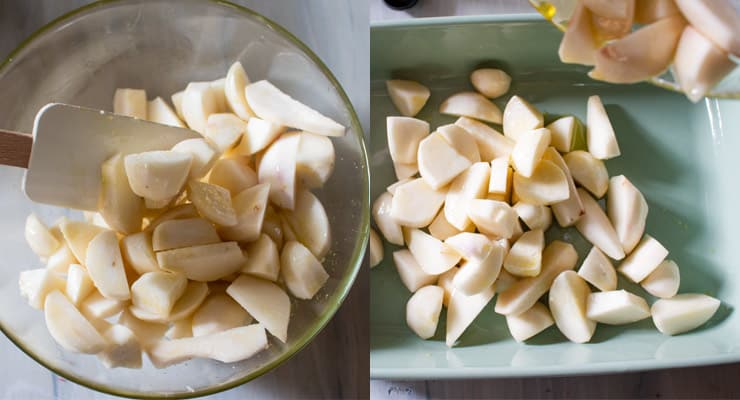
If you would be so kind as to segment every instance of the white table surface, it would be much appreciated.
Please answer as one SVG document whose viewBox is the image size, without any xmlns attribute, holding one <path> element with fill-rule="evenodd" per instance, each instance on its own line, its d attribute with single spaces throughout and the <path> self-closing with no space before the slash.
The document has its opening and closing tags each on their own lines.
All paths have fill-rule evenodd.
<svg viewBox="0 0 740 400">
<path fill-rule="evenodd" d="M 238 399 L 343 398 L 366 398 L 368 391 L 368 322 L 366 317 L 369 304 L 368 279 L 367 269 L 363 268 L 350 294 L 334 319 L 313 342 L 287 363 L 262 377 L 245 385 L 207 398 L 217 400 Z M 366 1 L 310 0 L 231 0 L 260 12 L 289 29 L 317 53 L 335 74 L 349 95 L 367 133 L 369 124 L 369 46 L 368 7 Z M 19 350 L 4 336 L 0 334 L 0 400 L 67 400 L 112 399 L 113 397 L 97 393 L 53 375 Z M 37 29 L 54 18 L 91 1 L 88 0 L 0 0 L 0 55 L 2 59 L 24 39 Z"/>
<path fill-rule="evenodd" d="M 399 381 L 371 380 L 370 395 L 372 399 L 394 399 L 401 400 L 424 399 L 458 399 L 491 398 L 502 399 L 525 398 L 561 399 L 628 398 L 685 398 L 689 399 L 710 398 L 740 398 L 740 364 L 679 369 L 623 374 L 601 375 L 583 377 L 471 380 L 435 381 Z M 370 11 L 371 22 L 383 20 L 460 15 L 532 13 L 532 9 L 527 0 L 419 0 L 417 5 L 409 10 L 395 11 L 385 6 L 382 0 L 371 0 Z M 740 1 L 734 0 L 737 6 Z"/>
</svg>

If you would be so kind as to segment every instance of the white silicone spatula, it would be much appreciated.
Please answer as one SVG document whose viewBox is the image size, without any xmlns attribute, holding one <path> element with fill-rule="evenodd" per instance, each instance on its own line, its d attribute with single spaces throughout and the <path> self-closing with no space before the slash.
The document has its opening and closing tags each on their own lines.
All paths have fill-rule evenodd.
<svg viewBox="0 0 740 400">
<path fill-rule="evenodd" d="M 200 137 L 198 133 L 187 129 L 172 127 L 102 111 L 64 104 L 52 103 L 43 107 L 36 115 L 32 135 L 0 129 L 0 164 L 27 168 L 23 185 L 26 194 L 32 201 L 65 207 L 92 211 L 96 210 L 100 190 L 101 164 L 116 153 L 126 154 L 157 150 L 167 150 L 182 140 Z"/>
</svg>

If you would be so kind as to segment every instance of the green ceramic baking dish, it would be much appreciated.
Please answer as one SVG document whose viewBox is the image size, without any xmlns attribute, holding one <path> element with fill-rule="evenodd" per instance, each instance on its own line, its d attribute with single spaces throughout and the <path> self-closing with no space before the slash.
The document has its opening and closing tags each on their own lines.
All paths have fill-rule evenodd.
<svg viewBox="0 0 740 400">
<path fill-rule="evenodd" d="M 740 361 L 740 316 L 732 310 L 740 301 L 740 264 L 737 257 L 740 192 L 737 175 L 740 170 L 740 101 L 708 99 L 693 105 L 684 96 L 646 84 L 616 86 L 593 81 L 585 75 L 586 68 L 561 64 L 556 56 L 561 33 L 548 23 L 534 16 L 482 16 L 478 17 L 425 19 L 376 24 L 371 29 L 371 148 L 372 194 L 374 199 L 395 179 L 386 143 L 385 117 L 396 113 L 386 93 L 384 81 L 392 77 L 418 80 L 432 89 L 431 98 L 418 117 L 430 121 L 432 127 L 454 122 L 454 118 L 437 115 L 439 103 L 455 91 L 471 90 L 468 74 L 478 66 L 494 66 L 508 71 L 514 79 L 510 92 L 496 101 L 502 109 L 511 94 L 521 95 L 549 114 L 573 113 L 584 119 L 588 95 L 601 95 L 616 131 L 623 156 L 606 162 L 610 175 L 625 174 L 647 197 L 650 209 L 646 229 L 672 252 L 668 255 L 680 265 L 682 279 L 680 291 L 705 293 L 722 299 L 722 307 L 708 323 L 696 331 L 672 337 L 659 334 L 650 319 L 624 326 L 599 325 L 590 344 L 572 344 L 554 326 L 522 345 L 511 339 L 503 317 L 493 312 L 494 298 L 467 330 L 456 347 L 448 349 L 444 343 L 444 311 L 435 338 L 423 342 L 405 326 L 405 304 L 410 295 L 400 281 L 390 256 L 394 246 L 385 244 L 386 259 L 371 272 L 371 377 L 391 379 L 423 379 L 533 376 L 602 373 L 711 364 Z M 582 258 L 589 246 L 577 235 L 573 235 Z M 621 281 L 621 286 L 638 294 L 647 295 L 639 287 Z"/>
</svg>

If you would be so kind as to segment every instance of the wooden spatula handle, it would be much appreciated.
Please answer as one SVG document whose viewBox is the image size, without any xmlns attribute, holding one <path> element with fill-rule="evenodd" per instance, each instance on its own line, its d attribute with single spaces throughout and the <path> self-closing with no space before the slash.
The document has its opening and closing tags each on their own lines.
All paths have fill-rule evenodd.
<svg viewBox="0 0 740 400">
<path fill-rule="evenodd" d="M 33 141 L 32 135 L 24 133 L 4 130 L 0 129 L 0 165 L 6 165 L 24 168 L 28 167 Z"/>
</svg>

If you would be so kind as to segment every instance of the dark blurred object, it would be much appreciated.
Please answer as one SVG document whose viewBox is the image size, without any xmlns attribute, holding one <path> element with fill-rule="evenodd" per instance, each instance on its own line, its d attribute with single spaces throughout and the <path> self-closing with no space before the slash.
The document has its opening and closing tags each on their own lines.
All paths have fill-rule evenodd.
<svg viewBox="0 0 740 400">
<path fill-rule="evenodd" d="M 402 10 L 410 8 L 417 4 L 418 0 L 384 0 L 384 1 L 388 7 L 398 10 Z"/>
</svg>

